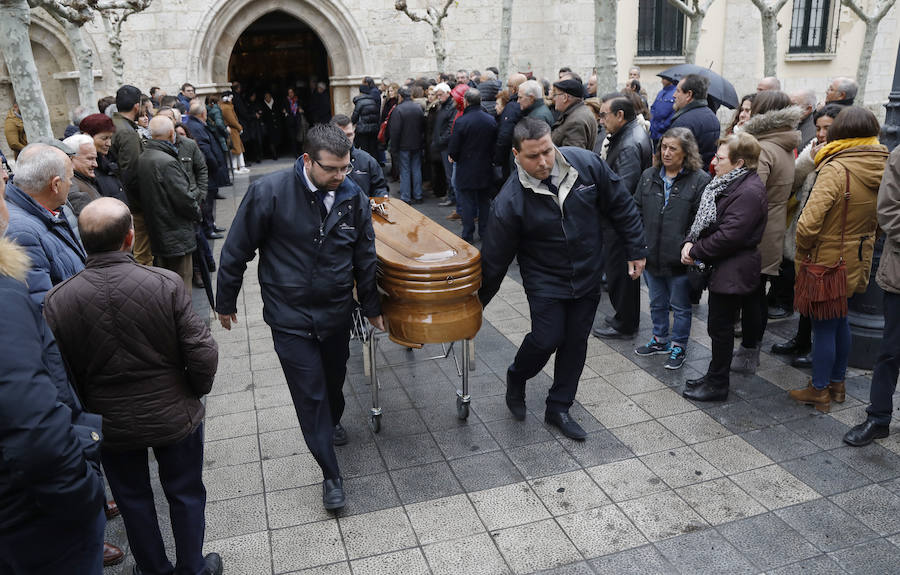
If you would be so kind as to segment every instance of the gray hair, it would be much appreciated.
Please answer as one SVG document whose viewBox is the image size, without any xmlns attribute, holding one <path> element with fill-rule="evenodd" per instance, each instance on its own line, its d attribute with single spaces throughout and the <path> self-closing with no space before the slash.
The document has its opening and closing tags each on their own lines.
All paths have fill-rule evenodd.
<svg viewBox="0 0 900 575">
<path fill-rule="evenodd" d="M 93 148 L 95 147 L 94 142 L 92 137 L 82 133 L 75 134 L 63 140 L 63 143 L 76 152 L 76 154 L 80 154 L 80 147 L 84 145 L 89 145 Z"/>
<path fill-rule="evenodd" d="M 791 95 L 791 99 L 796 101 L 797 105 L 803 105 L 815 108 L 817 104 L 817 97 L 815 91 L 811 89 L 803 89 L 795 91 Z"/>
<path fill-rule="evenodd" d="M 543 88 L 537 80 L 528 80 L 519 86 L 519 95 L 532 97 L 536 101 L 542 100 L 544 95 Z"/>
<path fill-rule="evenodd" d="M 467 105 L 470 106 L 480 106 L 482 101 L 481 94 L 477 89 L 472 88 L 465 92 L 464 98 Z"/>
<path fill-rule="evenodd" d="M 86 107 L 82 106 L 78 106 L 72 110 L 70 117 L 74 126 L 79 126 L 82 120 L 88 116 L 92 114 L 92 111 Z"/>
<path fill-rule="evenodd" d="M 63 151 L 44 143 L 32 143 L 22 149 L 17 160 L 14 183 L 18 187 L 28 195 L 36 195 L 41 193 L 49 184 L 53 178 L 58 177 L 64 180 L 68 177 L 68 167 L 72 164 Z"/>
<path fill-rule="evenodd" d="M 203 102 L 198 99 L 194 99 L 190 104 L 189 115 L 195 117 L 201 117 L 206 111 L 206 107 Z"/>
<path fill-rule="evenodd" d="M 836 90 L 845 94 L 845 99 L 851 100 L 855 99 L 859 88 L 858 84 L 854 79 L 847 77 L 836 77 L 832 80 L 837 83 Z"/>
<path fill-rule="evenodd" d="M 492 71 L 488 69 L 480 74 L 481 81 L 492 81 L 496 79 L 496 74 Z"/>
<path fill-rule="evenodd" d="M 661 137 L 660 142 L 664 139 L 676 139 L 684 155 L 682 166 L 688 171 L 698 171 L 703 166 L 696 139 L 690 129 L 683 127 L 675 127 L 667 130 Z M 661 146 L 658 146 L 655 159 L 660 159 L 657 165 L 661 165 Z"/>
</svg>

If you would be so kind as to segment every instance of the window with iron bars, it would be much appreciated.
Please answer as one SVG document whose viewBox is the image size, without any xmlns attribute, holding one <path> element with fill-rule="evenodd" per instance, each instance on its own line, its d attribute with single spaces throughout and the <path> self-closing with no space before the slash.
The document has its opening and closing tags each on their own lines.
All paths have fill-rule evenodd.
<svg viewBox="0 0 900 575">
<path fill-rule="evenodd" d="M 685 17 L 681 12 L 666 0 L 639 0 L 638 42 L 637 56 L 679 56 L 683 54 L 684 42 Z"/>
<path fill-rule="evenodd" d="M 831 32 L 832 28 L 836 28 L 836 24 L 841 2 L 829 0 L 794 0 L 793 4 L 789 46 L 789 53 L 822 53 L 831 51 L 833 36 Z"/>
</svg>

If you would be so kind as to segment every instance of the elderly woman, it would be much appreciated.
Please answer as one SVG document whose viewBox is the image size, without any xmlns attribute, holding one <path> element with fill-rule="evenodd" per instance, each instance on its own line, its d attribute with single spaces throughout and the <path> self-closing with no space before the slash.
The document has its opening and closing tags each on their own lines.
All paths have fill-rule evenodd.
<svg viewBox="0 0 900 575">
<path fill-rule="evenodd" d="M 831 267 L 843 261 L 846 267 L 846 297 L 866 291 L 870 275 L 877 226 L 876 213 L 877 196 L 888 155 L 887 149 L 877 141 L 880 127 L 875 115 L 861 107 L 847 107 L 839 113 L 828 130 L 826 145 L 816 153 L 815 160 L 818 176 L 798 221 L 795 260 L 800 274 L 803 261 Z M 844 380 L 847 367 L 851 336 L 847 315 L 846 299 L 842 298 L 841 309 L 809 309 L 814 338 L 813 375 L 806 388 L 789 392 L 790 397 L 798 402 L 813 405 L 820 411 L 829 412 L 831 401 L 843 402 L 845 398 Z"/>
<path fill-rule="evenodd" d="M 117 164 L 109 159 L 108 155 L 111 145 L 112 137 L 116 129 L 111 118 L 105 114 L 93 114 L 84 118 L 79 125 L 81 132 L 93 138 L 97 156 L 97 166 L 94 170 L 94 178 L 100 194 L 106 197 L 113 197 L 127 204 L 127 199 L 119 177 L 119 170 Z"/>
<path fill-rule="evenodd" d="M 634 350 L 639 357 L 663 354 L 668 356 L 664 365 L 666 369 L 679 369 L 686 359 L 687 344 L 690 333 L 692 312 L 687 267 L 681 262 L 680 247 L 694 220 L 703 190 L 710 181 L 710 175 L 703 169 L 696 141 L 689 129 L 679 127 L 668 130 L 663 136 L 653 166 L 643 172 L 634 196 L 635 202 L 642 216 L 649 251 L 644 276 L 650 295 L 650 311 L 653 328 L 653 337 L 648 343 Z M 671 341 L 669 337 L 669 308 L 675 310 Z"/>
<path fill-rule="evenodd" d="M 756 291 L 760 282 L 761 257 L 758 247 L 767 221 L 767 199 L 765 187 L 756 172 L 761 147 L 754 137 L 743 132 L 721 139 L 713 163 L 716 176 L 704 189 L 696 216 L 681 251 L 681 263 L 686 265 L 701 264 L 712 268 L 709 284 L 708 334 L 712 341 L 712 356 L 706 374 L 700 378 L 686 381 L 683 397 L 699 401 L 718 401 L 727 399 L 730 381 L 730 367 L 734 345 L 733 319 L 745 296 Z"/>
</svg>

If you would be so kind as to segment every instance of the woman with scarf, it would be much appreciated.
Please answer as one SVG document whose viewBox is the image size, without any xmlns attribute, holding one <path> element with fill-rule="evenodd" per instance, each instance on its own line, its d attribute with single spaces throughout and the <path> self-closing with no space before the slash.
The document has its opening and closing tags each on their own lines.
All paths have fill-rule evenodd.
<svg viewBox="0 0 900 575">
<path fill-rule="evenodd" d="M 699 401 L 722 401 L 728 397 L 730 369 L 734 344 L 734 316 L 746 295 L 756 292 L 760 281 L 761 258 L 758 246 L 766 226 L 768 205 L 765 187 L 756 172 L 760 149 L 758 141 L 752 135 L 742 132 L 722 139 L 713 160 L 716 176 L 704 189 L 696 215 L 681 252 L 681 263 L 711 268 L 709 287 L 708 333 L 712 341 L 712 356 L 706 374 L 700 378 L 686 381 L 683 397 Z"/>
<path fill-rule="evenodd" d="M 866 291 L 870 276 L 877 225 L 876 214 L 877 195 L 888 155 L 887 148 L 878 142 L 880 127 L 875 115 L 862 107 L 848 107 L 840 112 L 828 129 L 826 145 L 816 153 L 815 162 L 818 176 L 797 224 L 795 261 L 798 275 L 803 261 L 826 266 L 833 266 L 843 261 L 846 267 L 846 297 Z M 845 376 L 850 348 L 851 337 L 845 302 L 840 308 L 811 317 L 813 332 L 813 376 L 805 388 L 788 392 L 791 398 L 801 403 L 813 405 L 820 411 L 829 412 L 831 401 L 842 403 L 845 398 Z"/>
</svg>

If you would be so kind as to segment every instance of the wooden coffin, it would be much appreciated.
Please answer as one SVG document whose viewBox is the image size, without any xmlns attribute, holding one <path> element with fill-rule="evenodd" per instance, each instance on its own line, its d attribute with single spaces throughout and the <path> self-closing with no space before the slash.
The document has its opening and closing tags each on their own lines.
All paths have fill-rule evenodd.
<svg viewBox="0 0 900 575">
<path fill-rule="evenodd" d="M 476 292 L 481 285 L 480 254 L 478 250 L 401 200 L 390 198 L 373 198 L 377 205 L 372 217 L 375 234 L 377 257 L 377 280 L 382 296 L 383 313 L 390 338 L 401 345 L 417 347 L 427 343 L 443 343 L 473 338 L 481 327 L 482 308 Z"/>
</svg>

